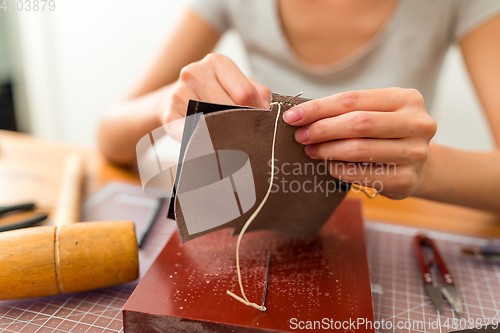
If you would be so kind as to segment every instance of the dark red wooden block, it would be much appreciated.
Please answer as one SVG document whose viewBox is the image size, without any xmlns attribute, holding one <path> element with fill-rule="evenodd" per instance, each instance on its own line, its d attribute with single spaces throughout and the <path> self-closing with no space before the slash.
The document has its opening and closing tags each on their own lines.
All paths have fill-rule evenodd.
<svg viewBox="0 0 500 333">
<path fill-rule="evenodd" d="M 347 200 L 343 202 L 316 236 L 300 239 L 292 239 L 275 232 L 261 231 L 248 233 L 243 238 L 240 250 L 240 258 L 246 295 L 251 301 L 260 304 L 262 300 L 267 253 L 272 252 L 266 306 L 268 311 L 264 313 L 241 304 L 226 294 L 227 288 L 240 296 L 235 265 L 235 253 L 236 237 L 231 237 L 231 230 L 221 230 L 196 239 L 181 245 L 178 235 L 174 235 L 146 275 L 139 284 L 123 309 L 125 333 L 148 332 L 295 332 L 300 320 L 304 326 L 309 322 L 319 321 L 322 326 L 356 321 L 360 318 L 373 322 L 373 309 L 364 233 L 359 202 Z M 354 332 L 375 332 L 363 325 Z"/>
</svg>

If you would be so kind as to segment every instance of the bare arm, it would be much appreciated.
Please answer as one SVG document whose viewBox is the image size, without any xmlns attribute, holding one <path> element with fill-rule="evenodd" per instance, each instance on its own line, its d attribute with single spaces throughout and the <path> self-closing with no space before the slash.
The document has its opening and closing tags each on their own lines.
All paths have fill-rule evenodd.
<svg viewBox="0 0 500 333">
<path fill-rule="evenodd" d="M 195 14 L 187 9 L 183 14 L 177 26 L 144 76 L 126 97 L 107 111 L 101 122 L 98 133 L 98 139 L 100 148 L 106 157 L 117 164 L 128 165 L 135 161 L 135 145 L 142 136 L 161 125 L 162 114 L 168 104 L 176 81 L 182 68 L 191 63 L 201 59 L 214 48 L 220 36 L 215 30 Z"/>
<path fill-rule="evenodd" d="M 500 23 L 500 17 L 496 17 L 465 37 L 460 44 L 468 71 L 487 117 L 497 146 L 496 150 L 489 152 L 467 152 L 431 144 L 429 157 L 424 169 L 424 181 L 415 195 L 425 198 L 444 202 L 497 211 L 500 212 L 500 83 Z"/>
<path fill-rule="evenodd" d="M 117 164 L 129 165 L 135 162 L 135 146 L 142 136 L 163 124 L 167 124 L 185 116 L 189 100 L 194 99 L 217 103 L 243 105 L 264 108 L 269 108 L 270 90 L 246 77 L 230 59 L 222 55 L 208 54 L 216 44 L 220 35 L 194 13 L 186 11 L 173 35 L 147 73 L 134 90 L 122 101 L 109 110 L 102 121 L 99 130 L 99 140 L 100 148 L 108 159 Z"/>
<path fill-rule="evenodd" d="M 457 150 L 429 143 L 436 130 L 436 124 L 426 111 L 423 98 L 419 92 L 413 89 L 387 88 L 370 90 L 346 92 L 307 102 L 292 108 L 284 113 L 284 120 L 291 125 L 300 127 L 295 134 L 296 140 L 305 145 L 305 152 L 314 159 L 327 159 L 331 175 L 346 181 L 376 188 L 381 194 L 393 199 L 400 199 L 413 196 L 444 202 L 500 212 L 500 150 L 480 153 Z M 498 146 L 500 142 L 500 83 L 500 16 L 473 31 L 460 43 L 470 75 L 486 112 Z M 375 171 L 366 166 L 376 164 Z"/>
</svg>

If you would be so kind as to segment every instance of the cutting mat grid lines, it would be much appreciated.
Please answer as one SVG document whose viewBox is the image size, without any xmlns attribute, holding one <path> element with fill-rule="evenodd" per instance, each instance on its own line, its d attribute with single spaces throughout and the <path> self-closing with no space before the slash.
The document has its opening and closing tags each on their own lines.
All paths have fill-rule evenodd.
<svg viewBox="0 0 500 333">
<path fill-rule="evenodd" d="M 424 290 L 419 268 L 413 248 L 413 236 L 423 231 L 417 229 L 402 227 L 397 227 L 376 223 L 366 223 L 368 255 L 372 286 L 377 286 L 376 291 L 373 295 L 375 318 L 379 323 L 390 321 L 378 332 L 431 332 L 447 332 L 470 328 L 469 320 L 484 324 L 488 321 L 496 323 L 500 318 L 500 268 L 494 264 L 464 259 L 459 257 L 457 253 L 457 245 L 484 245 L 486 240 L 436 232 L 424 232 L 430 237 L 434 239 L 451 274 L 455 277 L 455 281 L 458 291 L 463 303 L 464 315 L 462 320 L 452 311 L 448 302 L 444 301 L 444 314 L 439 314 Z M 442 284 L 436 270 L 431 270 L 435 279 Z M 454 323 L 459 326 L 448 326 Z"/>
<path fill-rule="evenodd" d="M 121 318 L 121 310 L 128 297 L 133 290 L 133 286 L 121 286 L 91 292 L 37 299 L 37 301 L 30 300 L 5 302 L 0 307 L 0 332 L 120 332 L 122 327 Z"/>
<path fill-rule="evenodd" d="M 375 320 L 397 322 L 418 321 L 426 323 L 440 319 L 443 324 L 447 318 L 456 318 L 445 301 L 445 315 L 440 318 L 423 288 L 418 266 L 413 252 L 412 237 L 420 230 L 404 227 L 398 227 L 376 223 L 366 223 L 366 234 L 372 284 Z M 110 333 L 123 332 L 121 310 L 137 283 L 128 284 L 89 292 L 24 300 L 4 301 L 0 302 L 0 333 L 26 332 L 35 333 L 65 333 L 69 332 L 90 333 Z M 499 266 L 460 259 L 455 250 L 457 244 L 485 245 L 485 240 L 441 233 L 425 232 L 435 240 L 451 273 L 455 277 L 459 293 L 464 305 L 464 317 L 476 319 L 499 318 L 500 312 L 500 270 Z M 146 198 L 140 187 L 114 183 L 103 189 L 84 209 L 85 220 L 91 220 L 97 215 L 105 219 L 114 216 L 127 214 L 127 209 L 135 209 L 123 205 L 123 194 Z M 152 263 L 170 236 L 175 230 L 175 222 L 171 220 L 165 222 L 166 210 L 165 206 L 144 247 L 140 252 L 141 274 Z M 379 330 L 379 332 L 421 332 L 428 333 L 453 331 L 444 327 L 434 328 L 425 326 L 418 329 L 401 329 Z"/>
</svg>

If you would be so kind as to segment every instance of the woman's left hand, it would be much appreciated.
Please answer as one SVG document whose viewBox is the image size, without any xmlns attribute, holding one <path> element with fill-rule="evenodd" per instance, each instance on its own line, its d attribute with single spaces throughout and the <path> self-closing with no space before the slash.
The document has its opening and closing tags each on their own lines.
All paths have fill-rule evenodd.
<svg viewBox="0 0 500 333">
<path fill-rule="evenodd" d="M 294 126 L 302 126 L 295 132 L 295 140 L 305 145 L 305 153 L 315 159 L 322 159 L 327 161 L 331 175 L 344 181 L 374 188 L 387 197 L 394 199 L 401 199 L 411 195 L 416 191 L 423 178 L 423 167 L 428 157 L 429 143 L 436 131 L 437 127 L 435 120 L 427 113 L 422 95 L 416 89 L 387 88 L 370 90 L 345 92 L 301 104 L 287 111 L 283 115 L 285 122 Z"/>
</svg>

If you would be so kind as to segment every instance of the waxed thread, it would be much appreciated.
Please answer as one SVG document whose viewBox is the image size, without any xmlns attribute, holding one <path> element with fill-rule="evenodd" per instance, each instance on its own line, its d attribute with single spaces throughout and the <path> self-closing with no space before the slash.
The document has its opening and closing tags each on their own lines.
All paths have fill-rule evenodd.
<svg viewBox="0 0 500 333">
<path fill-rule="evenodd" d="M 236 264 L 238 279 L 238 281 L 243 298 L 227 290 L 226 293 L 242 303 L 246 305 L 254 308 L 263 312 L 267 311 L 266 307 L 249 301 L 245 294 L 241 276 L 241 273 L 239 261 L 239 249 L 241 240 L 248 227 L 259 213 L 267 200 L 271 192 L 272 187 L 274 178 L 274 164 L 275 146 L 278 123 L 279 118 L 281 110 L 281 105 L 283 104 L 294 105 L 289 103 L 283 102 L 274 102 L 269 105 L 278 105 L 278 109 L 276 118 L 274 131 L 273 138 L 271 160 L 271 174 L 270 183 L 269 187 L 265 196 L 257 208 L 254 212 L 249 218 L 244 225 L 238 237 L 236 248 Z"/>
<path fill-rule="evenodd" d="M 269 187 L 265 196 L 257 208 L 244 225 L 238 237 L 236 249 L 236 264 L 238 279 L 238 281 L 243 298 L 228 290 L 225 292 L 230 296 L 244 304 L 266 313 L 267 310 L 264 304 L 260 305 L 249 301 L 245 294 L 241 276 L 241 273 L 239 261 L 239 249 L 241 240 L 244 234 L 257 215 L 259 214 L 270 194 L 274 179 L 274 165 L 275 145 L 278 122 L 282 105 L 295 106 L 297 105 L 288 102 L 303 94 L 302 92 L 283 102 L 274 102 L 269 105 L 278 105 L 278 109 L 275 124 L 272 147 L 271 168 L 271 175 Z M 375 198 L 379 194 L 379 190 L 375 190 L 375 194 L 373 196 L 367 192 L 361 186 L 360 190 L 371 199 Z"/>
</svg>

